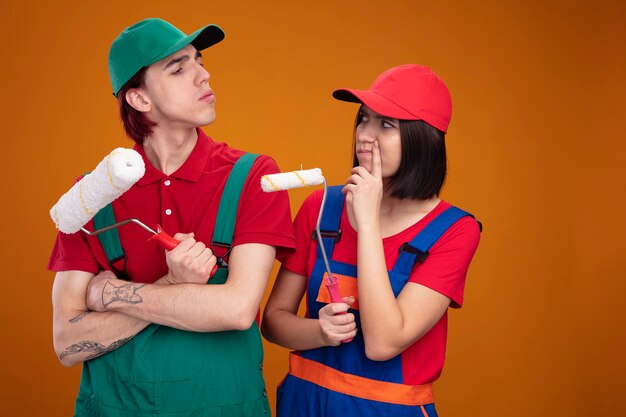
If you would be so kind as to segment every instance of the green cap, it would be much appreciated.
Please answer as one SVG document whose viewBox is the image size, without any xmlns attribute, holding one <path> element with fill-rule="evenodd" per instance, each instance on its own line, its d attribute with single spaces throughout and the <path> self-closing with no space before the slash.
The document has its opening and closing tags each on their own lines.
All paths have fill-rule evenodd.
<svg viewBox="0 0 626 417">
<path fill-rule="evenodd" d="M 225 35 L 221 28 L 216 25 L 208 25 L 187 36 L 177 28 L 164 20 L 156 18 L 147 18 L 125 29 L 114 41 L 110 49 L 108 67 L 114 95 L 116 96 L 120 90 L 139 70 L 160 60 L 191 44 L 199 51 L 207 48 L 223 40 Z"/>
</svg>

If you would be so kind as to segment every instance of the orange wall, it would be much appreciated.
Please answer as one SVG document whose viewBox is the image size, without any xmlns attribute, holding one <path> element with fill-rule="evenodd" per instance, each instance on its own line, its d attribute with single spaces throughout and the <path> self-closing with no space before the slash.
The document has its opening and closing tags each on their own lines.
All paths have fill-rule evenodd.
<svg viewBox="0 0 626 417">
<path fill-rule="evenodd" d="M 430 65 L 449 83 L 455 105 L 448 141 L 450 168 L 444 198 L 476 214 L 485 224 L 481 245 L 469 273 L 465 308 L 452 312 L 446 369 L 435 390 L 441 416 L 551 416 L 624 415 L 624 316 L 620 307 L 626 285 L 624 167 L 625 148 L 626 4 L 622 1 L 529 1 L 523 2 L 403 1 L 242 2 L 111 0 L 104 2 L 60 1 L 34 6 L 25 1 L 1 3 L 2 87 L 3 170 L 1 215 L 3 280 L 0 323 L 3 337 L 0 373 L 2 415 L 68 416 L 71 412 L 81 370 L 61 368 L 52 351 L 50 291 L 53 277 L 45 268 L 55 231 L 47 211 L 79 174 L 91 169 L 116 146 L 131 146 L 123 136 L 108 82 L 106 63 L 109 44 L 122 28 L 149 15 L 166 18 L 188 32 L 210 21 L 222 25 L 227 39 L 204 55 L 218 99 L 218 120 L 205 131 L 234 146 L 273 155 L 283 170 L 321 167 L 332 184 L 346 179 L 350 161 L 350 135 L 356 106 L 332 101 L 329 91 L 342 86 L 366 87 L 386 67 L 412 62 Z M 286 371 L 286 350 L 266 345 L 266 376 L 270 393 Z M 291 192 L 294 213 L 307 192 Z"/>
</svg>

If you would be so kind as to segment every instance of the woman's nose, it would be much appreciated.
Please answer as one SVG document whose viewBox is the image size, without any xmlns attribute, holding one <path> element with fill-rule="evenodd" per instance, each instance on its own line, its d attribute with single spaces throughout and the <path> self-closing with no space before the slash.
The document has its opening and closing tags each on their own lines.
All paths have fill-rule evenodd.
<svg viewBox="0 0 626 417">
<path fill-rule="evenodd" d="M 362 142 L 373 142 L 375 139 L 375 133 L 372 128 L 371 128 L 366 125 L 364 126 L 360 126 L 357 130 L 357 140 L 361 141 Z"/>
</svg>

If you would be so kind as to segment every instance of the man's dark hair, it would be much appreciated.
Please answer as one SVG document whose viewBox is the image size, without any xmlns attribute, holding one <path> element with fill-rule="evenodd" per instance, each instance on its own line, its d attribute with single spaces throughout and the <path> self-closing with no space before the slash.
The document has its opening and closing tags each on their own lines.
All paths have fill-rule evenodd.
<svg viewBox="0 0 626 417">
<path fill-rule="evenodd" d="M 139 111 L 134 108 L 127 102 L 125 97 L 128 90 L 134 88 L 141 88 L 145 86 L 145 74 L 147 67 L 144 67 L 135 74 L 120 90 L 117 95 L 120 114 L 126 134 L 138 144 L 142 144 L 144 140 L 153 132 L 152 128 L 158 124 L 150 119 L 144 113 Z"/>
</svg>

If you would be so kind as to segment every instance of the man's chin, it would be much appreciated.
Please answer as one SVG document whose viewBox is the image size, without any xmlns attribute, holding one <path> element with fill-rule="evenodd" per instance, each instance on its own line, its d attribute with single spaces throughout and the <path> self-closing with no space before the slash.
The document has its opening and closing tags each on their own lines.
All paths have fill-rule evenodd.
<svg viewBox="0 0 626 417">
<path fill-rule="evenodd" d="M 200 121 L 199 119 L 199 123 L 198 126 L 206 126 L 211 124 L 215 121 L 216 117 L 216 115 L 214 111 L 212 114 L 205 117 L 202 117 Z"/>
</svg>

